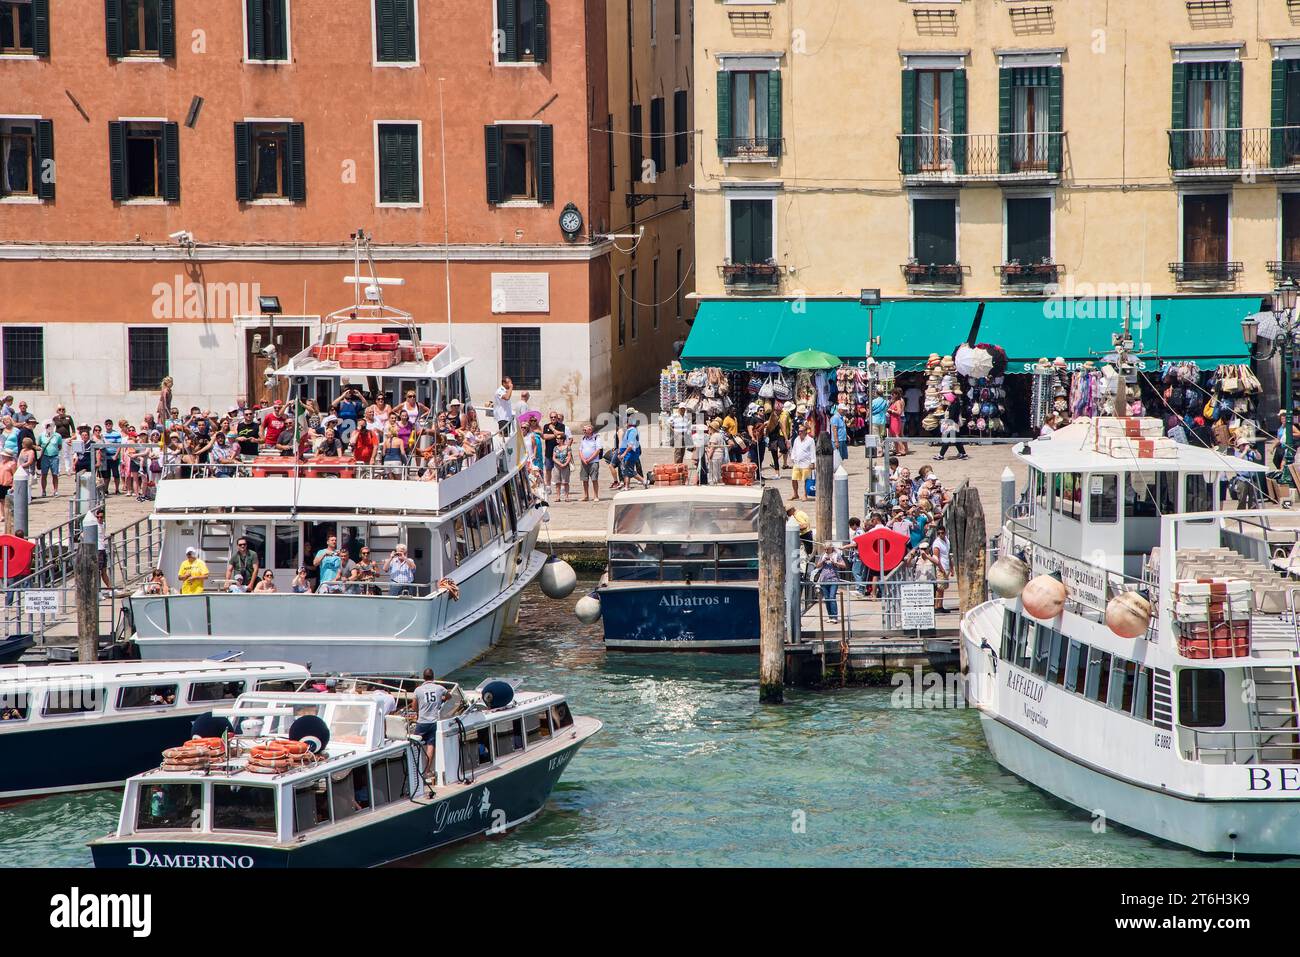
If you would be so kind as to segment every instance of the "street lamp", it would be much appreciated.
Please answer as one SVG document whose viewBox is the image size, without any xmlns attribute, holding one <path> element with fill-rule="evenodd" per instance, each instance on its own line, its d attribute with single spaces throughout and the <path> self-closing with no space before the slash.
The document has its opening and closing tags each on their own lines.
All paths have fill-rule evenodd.
<svg viewBox="0 0 1300 957">
<path fill-rule="evenodd" d="M 1291 430 L 1293 414 L 1292 377 L 1292 356 L 1297 326 L 1296 306 L 1300 289 L 1294 279 L 1288 278 L 1281 281 L 1274 292 L 1271 309 L 1276 327 L 1276 337 L 1267 356 L 1260 358 L 1271 359 L 1280 347 L 1282 358 L 1283 387 L 1282 392 L 1282 422 L 1280 431 L 1284 447 L 1289 450 L 1292 446 Z M 1242 321 L 1242 330 L 1244 343 L 1253 348 L 1257 344 L 1259 336 L 1259 322 L 1250 316 Z"/>
</svg>

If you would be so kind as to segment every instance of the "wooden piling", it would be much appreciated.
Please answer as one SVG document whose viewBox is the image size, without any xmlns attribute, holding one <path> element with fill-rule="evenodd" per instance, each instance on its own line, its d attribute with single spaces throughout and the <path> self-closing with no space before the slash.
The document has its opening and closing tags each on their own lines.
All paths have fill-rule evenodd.
<svg viewBox="0 0 1300 957">
<path fill-rule="evenodd" d="M 100 578 L 98 564 L 98 543 L 97 530 L 94 525 L 83 526 L 82 539 L 77 548 L 76 559 L 75 591 L 78 632 L 78 661 L 85 662 L 97 660 L 99 633 L 99 596 Z"/>
<path fill-rule="evenodd" d="M 815 470 L 816 492 L 815 504 L 816 508 L 816 534 L 818 542 L 828 542 L 834 538 L 833 510 L 834 496 L 834 447 L 828 430 L 823 430 L 816 439 L 816 466 Z"/>
<path fill-rule="evenodd" d="M 955 493 L 945 515 L 945 524 L 948 530 L 951 546 L 951 564 L 958 588 L 960 612 L 962 616 L 987 599 L 986 560 L 988 540 L 983 507 L 978 491 L 964 480 Z"/>
<path fill-rule="evenodd" d="M 760 504 L 758 524 L 759 538 L 760 636 L 760 667 L 759 694 L 761 703 L 783 704 L 786 621 L 786 580 L 787 558 L 785 546 L 786 517 L 781 495 L 773 486 L 764 489 Z"/>
</svg>

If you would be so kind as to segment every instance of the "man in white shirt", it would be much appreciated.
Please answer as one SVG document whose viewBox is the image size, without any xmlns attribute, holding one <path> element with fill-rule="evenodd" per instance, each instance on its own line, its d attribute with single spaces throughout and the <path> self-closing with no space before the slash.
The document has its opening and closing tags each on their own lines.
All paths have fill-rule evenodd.
<svg viewBox="0 0 1300 957">
<path fill-rule="evenodd" d="M 416 710 L 416 721 L 413 732 L 421 738 L 425 746 L 426 762 L 425 767 L 426 781 L 433 771 L 437 723 L 442 705 L 449 694 L 444 687 L 434 682 L 434 669 L 426 668 L 423 673 L 423 683 L 412 692 Z"/>
<path fill-rule="evenodd" d="M 813 476 L 815 471 L 816 451 L 816 443 L 810 433 L 810 426 L 805 423 L 800 426 L 799 433 L 793 442 L 790 449 L 792 497 L 795 501 L 800 500 L 800 484 Z"/>
<path fill-rule="evenodd" d="M 513 412 L 511 399 L 513 394 L 513 384 L 511 378 L 507 376 L 502 379 L 501 385 L 496 391 L 494 398 L 494 414 L 500 431 L 505 431 L 506 427 L 513 417 Z"/>
<path fill-rule="evenodd" d="M 669 419 L 673 452 L 673 462 L 679 464 L 684 461 L 686 449 L 693 445 L 692 436 L 692 423 L 684 405 L 678 405 Z"/>
<path fill-rule="evenodd" d="M 531 396 L 529 391 L 522 391 L 520 400 L 513 405 L 513 411 L 516 418 L 520 417 L 525 413 L 534 410 L 530 402 Z"/>
<path fill-rule="evenodd" d="M 920 435 L 920 429 L 922 406 L 925 392 L 918 386 L 914 385 L 904 390 L 905 414 L 905 423 L 904 434 L 908 436 Z"/>
</svg>

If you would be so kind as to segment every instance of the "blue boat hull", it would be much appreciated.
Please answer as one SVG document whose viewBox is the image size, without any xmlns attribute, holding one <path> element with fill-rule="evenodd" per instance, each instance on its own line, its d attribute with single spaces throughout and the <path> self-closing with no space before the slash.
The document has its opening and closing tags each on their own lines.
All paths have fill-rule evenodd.
<svg viewBox="0 0 1300 957">
<path fill-rule="evenodd" d="M 415 804 L 402 798 L 403 810 L 364 826 L 349 827 L 334 835 L 287 846 L 246 843 L 114 838 L 90 844 L 95 868 L 229 869 L 374 867 L 435 850 L 478 835 L 501 833 L 539 814 L 567 764 L 584 742 L 585 738 L 547 758 L 537 760 L 434 804 Z M 348 820 L 359 822 L 360 816 Z"/>
<path fill-rule="evenodd" d="M 619 583 L 601 588 L 599 594 L 606 646 L 612 649 L 649 650 L 756 651 L 760 643 L 759 590 L 756 582 L 727 586 L 702 584 L 680 585 Z"/>
<path fill-rule="evenodd" d="M 32 725 L 0 733 L 0 800 L 9 800 L 49 793 L 111 787 L 122 784 L 129 777 L 159 765 L 163 749 L 174 747 L 190 737 L 192 722 L 201 711 L 192 710 L 113 721 L 89 719 L 52 726 Z"/>
</svg>

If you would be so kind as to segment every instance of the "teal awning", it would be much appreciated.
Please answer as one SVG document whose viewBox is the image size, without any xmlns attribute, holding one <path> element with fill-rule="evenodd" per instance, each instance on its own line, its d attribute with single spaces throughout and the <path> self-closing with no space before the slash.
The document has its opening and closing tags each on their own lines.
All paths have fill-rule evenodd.
<svg viewBox="0 0 1300 957">
<path fill-rule="evenodd" d="M 868 329 L 868 311 L 856 300 L 841 299 L 805 300 L 706 300 L 701 303 L 681 358 L 684 367 L 716 366 L 727 369 L 747 369 L 764 362 L 775 362 L 796 351 L 812 348 L 836 355 L 849 364 L 865 362 Z M 873 328 L 880 341 L 873 353 L 878 360 L 895 362 L 897 372 L 923 368 L 930 353 L 948 354 L 968 338 L 978 305 L 972 301 L 893 300 L 884 302 L 875 310 Z"/>
<path fill-rule="evenodd" d="M 1064 357 L 1069 364 L 1099 359 L 1112 349 L 1111 335 L 1122 329 L 1126 299 L 1085 298 L 1037 300 L 988 300 L 975 339 L 1002 347 L 1008 354 L 1010 372 L 1024 372 L 1040 358 Z M 1261 309 L 1261 297 L 1232 296 L 1228 297 L 1162 297 L 1130 300 L 1130 328 L 1136 349 L 1143 355 L 1147 369 L 1158 367 L 1161 362 L 1191 360 L 1204 369 L 1224 364 L 1249 364 L 1249 354 L 1242 335 L 1241 320 Z"/>
</svg>

